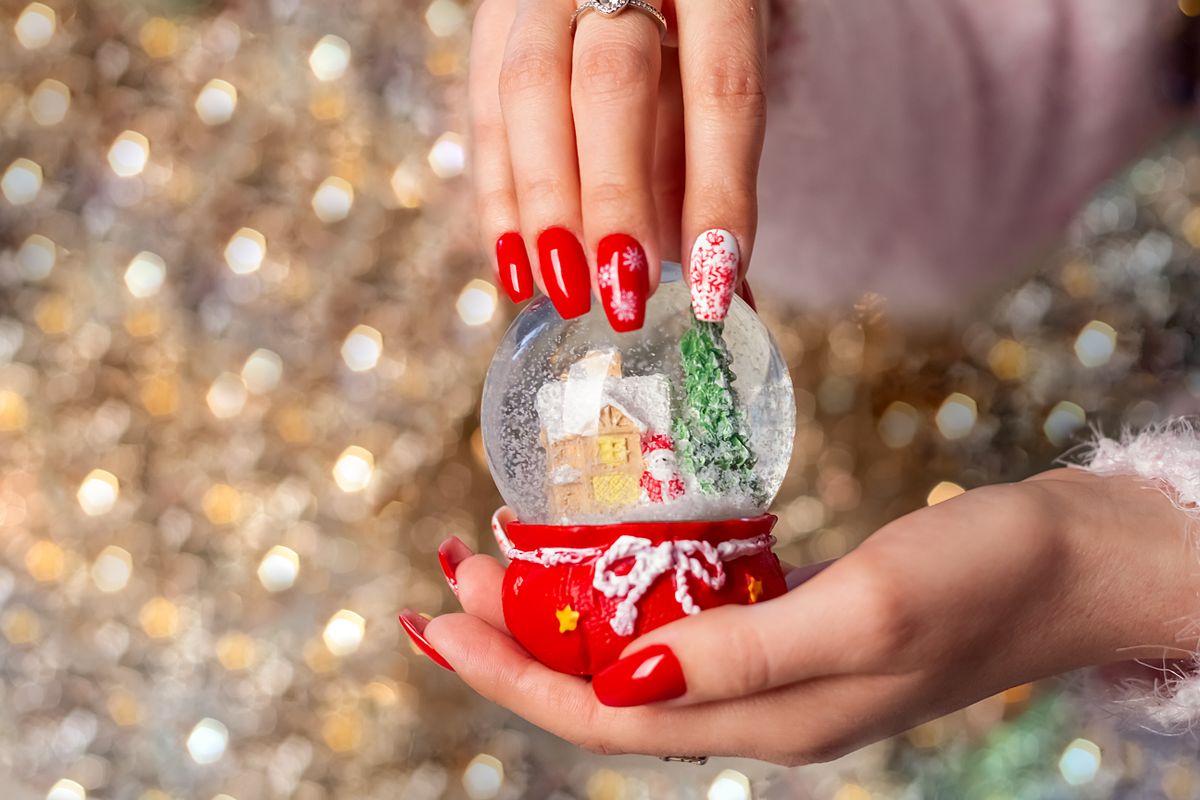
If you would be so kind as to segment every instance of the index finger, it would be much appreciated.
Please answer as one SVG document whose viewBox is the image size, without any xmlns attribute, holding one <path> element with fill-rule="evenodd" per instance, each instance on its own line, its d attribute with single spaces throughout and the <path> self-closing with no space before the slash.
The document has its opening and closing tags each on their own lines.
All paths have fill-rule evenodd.
<svg viewBox="0 0 1200 800">
<path fill-rule="evenodd" d="M 688 275 L 696 316 L 703 321 L 722 321 L 728 312 L 735 286 L 744 272 L 752 249 L 757 221 L 757 179 L 766 119 L 764 80 L 765 34 L 758 4 L 747 0 L 723 0 L 719 2 L 680 3 L 677 9 L 680 47 L 679 55 L 684 101 L 686 168 L 682 250 L 690 253 Z"/>
</svg>

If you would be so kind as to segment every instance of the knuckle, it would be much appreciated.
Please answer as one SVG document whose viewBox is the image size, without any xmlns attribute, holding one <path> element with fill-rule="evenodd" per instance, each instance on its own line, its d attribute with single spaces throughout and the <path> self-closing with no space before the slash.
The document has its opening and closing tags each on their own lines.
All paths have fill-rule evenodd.
<svg viewBox="0 0 1200 800">
<path fill-rule="evenodd" d="M 521 204 L 537 208 L 559 210 L 567 207 L 567 191 L 563 181 L 555 176 L 536 176 L 525 181 L 520 185 L 518 193 L 520 197 Z"/>
<path fill-rule="evenodd" d="M 766 95 L 761 67 L 753 57 L 727 54 L 712 58 L 706 63 L 700 74 L 698 92 L 702 102 L 718 110 L 736 111 L 739 115 L 753 117 L 765 117 Z"/>
<path fill-rule="evenodd" d="M 585 205 L 591 212 L 604 216 L 614 215 L 621 216 L 627 215 L 638 206 L 633 205 L 635 198 L 634 192 L 629 184 L 615 181 L 603 181 L 596 184 L 587 186 L 585 190 Z"/>
<path fill-rule="evenodd" d="M 476 206 L 482 220 L 495 222 L 501 220 L 506 220 L 514 215 L 515 200 L 509 190 L 497 188 L 478 192 Z"/>
<path fill-rule="evenodd" d="M 728 674 L 730 696 L 745 697 L 755 694 L 772 685 L 772 676 L 778 670 L 772 665 L 771 648 L 767 647 L 757 626 L 737 622 L 724 628 L 728 635 L 729 652 L 738 653 L 737 662 L 739 666 Z"/>
<path fill-rule="evenodd" d="M 556 78 L 566 73 L 566 65 L 563 58 L 552 48 L 539 45 L 525 45 L 516 48 L 504 58 L 499 74 L 499 89 L 502 99 L 523 93 L 530 90 L 541 89 L 552 83 Z"/>
<path fill-rule="evenodd" d="M 904 663 L 904 655 L 913 647 L 913 639 L 919 632 L 919 622 L 899 566 L 890 559 L 864 552 L 857 574 L 858 582 L 856 588 L 861 640 L 858 650 L 871 666 L 895 669 Z"/>
<path fill-rule="evenodd" d="M 610 98 L 623 98 L 640 91 L 649 91 L 651 87 L 651 78 L 655 70 L 653 56 L 649 51 L 630 42 L 619 39 L 590 46 L 582 50 L 574 65 L 573 88 L 587 100 L 602 100 Z"/>
</svg>

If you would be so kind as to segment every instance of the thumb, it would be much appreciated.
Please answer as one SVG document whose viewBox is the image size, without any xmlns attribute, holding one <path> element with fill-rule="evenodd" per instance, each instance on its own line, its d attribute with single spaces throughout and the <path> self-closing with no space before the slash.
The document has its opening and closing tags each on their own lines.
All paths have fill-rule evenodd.
<svg viewBox="0 0 1200 800">
<path fill-rule="evenodd" d="M 857 660 L 850 651 L 866 632 L 859 607 L 838 563 L 779 598 L 751 605 L 734 605 L 712 608 L 656 629 L 632 642 L 622 653 L 622 658 L 594 676 L 592 686 L 599 701 L 607 706 L 633 706 L 669 701 L 675 704 L 690 704 L 747 696 L 812 677 L 841 673 L 852 668 Z"/>
</svg>

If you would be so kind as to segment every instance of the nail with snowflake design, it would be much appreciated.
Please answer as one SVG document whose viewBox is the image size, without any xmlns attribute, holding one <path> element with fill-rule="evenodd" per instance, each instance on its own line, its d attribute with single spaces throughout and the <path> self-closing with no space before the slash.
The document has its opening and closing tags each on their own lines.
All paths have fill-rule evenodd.
<svg viewBox="0 0 1200 800">
<path fill-rule="evenodd" d="M 647 259 L 644 250 L 637 240 L 625 234 L 611 234 L 600 241 L 598 249 L 597 275 L 600 297 L 611 326 L 616 332 L 626 332 L 640 329 L 644 323 L 646 301 L 649 291 L 649 279 Z"/>
<path fill-rule="evenodd" d="M 693 310 L 698 320 L 720 322 L 725 319 L 731 304 L 740 263 L 740 252 L 736 238 L 731 232 L 720 229 L 710 229 L 697 237 L 691 253 L 689 265 L 689 279 Z"/>
</svg>

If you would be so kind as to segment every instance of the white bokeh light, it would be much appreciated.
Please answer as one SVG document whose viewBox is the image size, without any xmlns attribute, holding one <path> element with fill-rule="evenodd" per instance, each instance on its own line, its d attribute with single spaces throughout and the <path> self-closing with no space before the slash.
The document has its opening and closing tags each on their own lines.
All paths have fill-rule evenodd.
<svg viewBox="0 0 1200 800">
<path fill-rule="evenodd" d="M 245 227 L 240 229 L 231 237 L 224 251 L 225 260 L 231 271 L 240 275 L 253 273 L 260 268 L 266 256 L 267 244 L 265 236 L 255 229 Z"/>
<path fill-rule="evenodd" d="M 261 561 L 257 570 L 257 576 L 264 587 L 271 592 L 279 592 L 289 589 L 296 581 L 300 567 L 300 560 L 298 554 L 290 548 L 280 545 L 275 545 L 266 553 Z"/>
<path fill-rule="evenodd" d="M 462 139 L 457 133 L 444 133 L 435 143 L 429 152 L 428 161 L 431 168 L 438 177 L 446 179 L 460 175 L 465 170 L 465 151 Z"/>
<path fill-rule="evenodd" d="M 247 390 L 252 393 L 258 395 L 266 394 L 275 388 L 281 380 L 283 367 L 282 360 L 279 355 L 268 349 L 260 348 L 250 355 L 243 366 L 241 374 L 242 380 Z"/>
<path fill-rule="evenodd" d="M 1062 446 L 1069 442 L 1073 434 L 1086 424 L 1086 412 L 1082 407 L 1075 403 L 1068 401 L 1061 401 L 1049 412 L 1043 425 L 1043 432 L 1049 441 L 1056 446 Z"/>
<path fill-rule="evenodd" d="M 1117 341 L 1117 333 L 1113 327 L 1099 320 L 1093 320 L 1083 327 L 1078 335 L 1074 345 L 1075 354 L 1082 365 L 1091 368 L 1098 367 L 1108 363 L 1115 353 Z"/>
<path fill-rule="evenodd" d="M 311 203 L 313 209 L 318 218 L 323 222 L 328 223 L 336 222 L 346 218 L 353 206 L 354 200 L 354 193 L 353 186 L 343 178 L 333 176 L 324 180 L 313 195 Z"/>
<path fill-rule="evenodd" d="M 953 393 L 943 402 L 936 415 L 936 423 L 939 430 L 947 439 L 958 439 L 967 436 L 974 428 L 978 414 L 976 402 L 967 395 L 960 393 Z"/>
<path fill-rule="evenodd" d="M 106 593 L 112 593 L 124 589 L 132 576 L 132 557 L 128 551 L 114 545 L 109 545 L 97 557 L 91 568 L 91 576 L 98 589 Z"/>
<path fill-rule="evenodd" d="M 43 172 L 40 165 L 26 158 L 18 158 L 9 165 L 0 181 L 0 191 L 12 205 L 23 205 L 32 202 L 37 196 L 40 191 L 43 181 Z"/>
<path fill-rule="evenodd" d="M 55 32 L 57 25 L 57 19 L 55 11 L 44 3 L 34 2 L 25 7 L 14 24 L 14 32 L 19 43 L 26 49 L 38 49 L 49 43 Z"/>
<path fill-rule="evenodd" d="M 82 481 L 77 493 L 77 499 L 84 512 L 90 516 L 97 516 L 107 513 L 114 507 L 119 495 L 119 481 L 112 473 L 102 469 L 93 469 Z"/>
<path fill-rule="evenodd" d="M 124 274 L 124 281 L 130 294 L 137 298 L 148 298 L 158 293 L 162 286 L 165 279 L 165 263 L 161 257 L 154 253 L 148 251 L 144 251 L 137 254 L 130 262 Z"/>
<path fill-rule="evenodd" d="M 479 326 L 490 322 L 496 311 L 498 295 L 495 286 L 483 280 L 475 279 L 467 284 L 459 295 L 456 304 L 456 309 L 463 322 L 470 326 Z"/>
<path fill-rule="evenodd" d="M 346 492 L 358 492 L 368 487 L 374 471 L 374 455 L 363 447 L 353 445 L 346 448 L 337 459 L 333 469 L 333 476 L 339 488 Z"/>
<path fill-rule="evenodd" d="M 223 124 L 231 119 L 237 107 L 238 95 L 236 88 L 229 82 L 219 79 L 212 79 L 204 86 L 197 96 L 194 106 L 198 116 L 205 125 L 214 126 Z"/>
<path fill-rule="evenodd" d="M 1096 777 L 1101 765 L 1101 752 L 1099 747 L 1094 743 L 1086 739 L 1079 738 L 1072 741 L 1065 749 L 1059 761 L 1059 770 L 1066 782 L 1073 786 L 1079 786 L 1090 782 Z"/>
<path fill-rule="evenodd" d="M 502 762 L 493 755 L 482 753 L 474 757 L 463 772 L 462 781 L 465 790 L 472 800 L 489 800 L 498 796 L 503 786 L 505 772 Z"/>
<path fill-rule="evenodd" d="M 46 796 L 46 800 L 86 800 L 87 794 L 83 786 L 74 780 L 66 779 L 61 779 L 51 787 Z"/>
<path fill-rule="evenodd" d="M 108 152 L 108 163 L 115 174 L 121 177 L 132 177 L 140 174 L 145 168 L 149 160 L 150 148 L 149 140 L 142 134 L 128 129 L 122 133 L 115 139 Z"/>
<path fill-rule="evenodd" d="M 30 113 L 38 124 L 44 126 L 51 126 L 63 121 L 69 109 L 71 101 L 71 94 L 69 89 L 63 82 L 49 78 L 44 80 L 34 89 L 29 102 Z"/>
<path fill-rule="evenodd" d="M 320 81 L 331 81 L 340 78 L 345 72 L 350 62 L 351 50 L 349 43 L 344 39 L 338 36 L 330 34 L 321 38 L 314 47 L 310 54 L 308 62 L 313 73 Z"/>
<path fill-rule="evenodd" d="M 365 620 L 361 615 L 343 608 L 332 616 L 325 627 L 322 636 L 324 643 L 331 653 L 339 657 L 349 655 L 357 651 L 361 644 L 365 633 Z"/>
<path fill-rule="evenodd" d="M 25 279 L 31 281 L 38 281 L 42 280 L 50 275 L 57 261 L 57 248 L 54 242 L 48 238 L 39 234 L 33 234 L 26 238 L 17 252 L 17 262 L 21 276 Z"/>
<path fill-rule="evenodd" d="M 351 370 L 358 372 L 371 370 L 376 366 L 382 354 L 383 341 L 381 333 L 373 327 L 365 325 L 357 325 L 348 335 L 344 341 L 341 350 L 341 354 L 344 361 Z"/>
<path fill-rule="evenodd" d="M 453 0 L 433 0 L 426 10 L 425 19 L 430 30 L 438 37 L 448 37 L 453 35 L 463 28 L 467 20 L 467 15 L 463 7 Z"/>
<path fill-rule="evenodd" d="M 246 387 L 241 377 L 233 373 L 226 372 L 221 374 L 211 385 L 206 396 L 206 401 L 212 414 L 220 419 L 227 419 L 235 416 L 241 412 L 247 400 L 247 394 Z"/>
<path fill-rule="evenodd" d="M 710 785 L 706 796 L 707 800 L 748 800 L 752 797 L 750 782 L 746 775 L 731 769 L 726 769 L 719 773 Z"/>
<path fill-rule="evenodd" d="M 187 749 L 193 760 L 198 764 L 205 765 L 214 763 L 222 758 L 228 743 L 228 730 L 224 724 L 217 720 L 210 718 L 204 718 L 195 725 L 188 737 L 186 743 Z"/>
</svg>

